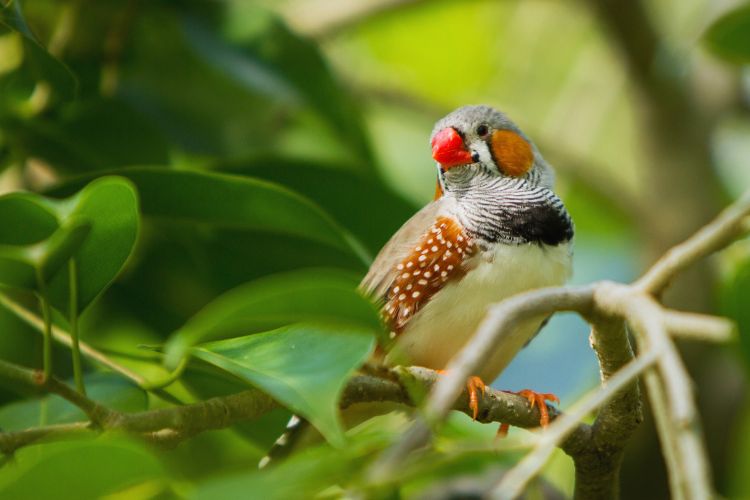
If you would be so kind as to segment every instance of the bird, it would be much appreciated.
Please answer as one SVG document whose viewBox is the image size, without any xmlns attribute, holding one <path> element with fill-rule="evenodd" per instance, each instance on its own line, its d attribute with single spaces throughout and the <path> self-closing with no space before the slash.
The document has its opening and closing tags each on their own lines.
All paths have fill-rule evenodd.
<svg viewBox="0 0 750 500">
<path fill-rule="evenodd" d="M 388 335 L 387 345 L 379 345 L 371 362 L 387 365 L 415 365 L 443 371 L 451 359 L 472 337 L 491 304 L 531 289 L 565 284 L 572 272 L 573 222 L 560 198 L 553 192 L 554 172 L 529 137 L 503 113 L 487 105 L 471 105 L 458 108 L 437 122 L 429 139 L 437 170 L 435 198 L 403 224 L 378 253 L 359 286 L 360 290 L 378 304 Z M 523 347 L 539 332 L 549 318 L 541 317 L 526 321 L 494 347 L 487 363 L 467 382 L 470 407 L 476 420 L 478 414 L 478 392 L 485 390 L 485 381 L 493 381 Z M 292 417 L 286 430 L 259 464 L 261 468 L 291 451 L 308 425 L 304 419 Z M 546 400 L 558 401 L 556 395 L 525 390 L 517 392 L 539 407 L 541 426 L 549 422 Z M 364 418 L 371 414 L 371 405 L 365 405 Z M 507 425 L 502 424 L 500 434 L 507 432 Z"/>
<path fill-rule="evenodd" d="M 381 361 L 386 365 L 416 365 L 443 371 L 453 356 L 470 340 L 491 305 L 513 295 L 533 289 L 564 284 L 572 274 L 573 222 L 563 203 L 553 190 L 554 172 L 529 137 L 503 113 L 487 105 L 471 105 L 458 108 L 437 122 L 429 139 L 437 170 L 435 199 L 406 221 L 378 253 L 359 288 L 378 303 L 389 337 L 388 346 L 379 348 Z M 538 332 L 548 318 L 542 317 L 525 322 L 494 347 L 485 365 L 468 381 L 470 404 L 475 420 L 478 412 L 477 392 L 485 389 L 484 381 L 493 381 L 517 354 Z M 539 404 L 542 426 L 548 423 L 546 400 L 557 401 L 556 396 L 524 389 L 518 393 L 528 398 L 531 405 Z"/>
</svg>

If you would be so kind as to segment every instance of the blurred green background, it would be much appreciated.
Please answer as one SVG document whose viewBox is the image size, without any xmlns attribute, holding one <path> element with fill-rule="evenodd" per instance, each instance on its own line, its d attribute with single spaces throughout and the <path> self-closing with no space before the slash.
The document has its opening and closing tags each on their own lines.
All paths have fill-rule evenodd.
<svg viewBox="0 0 750 500">
<path fill-rule="evenodd" d="M 70 196 L 94 178 L 115 173 L 131 180 L 140 200 L 138 239 L 120 275 L 81 317 L 82 338 L 149 379 L 165 375 L 158 354 L 138 349 L 140 344 L 159 345 L 205 305 L 233 287 L 280 272 L 316 266 L 346 270 L 354 282 L 366 271 L 368 259 L 412 213 L 433 197 L 435 173 L 427 141 L 435 120 L 460 105 L 486 103 L 505 111 L 532 139 L 558 172 L 557 190 L 576 222 L 574 283 L 632 279 L 667 248 L 687 236 L 750 186 L 750 12 L 738 2 L 700 0 L 602 1 L 507 0 L 501 1 L 297 0 L 273 1 L 5 0 L 0 25 L 0 193 L 28 190 L 53 197 Z M 718 490 L 726 496 L 750 496 L 744 476 L 750 465 L 750 400 L 747 396 L 750 341 L 750 243 L 746 238 L 677 280 L 664 300 L 679 309 L 726 314 L 740 322 L 741 342 L 726 346 L 684 345 L 683 353 L 693 376 Z M 110 479 L 93 496 L 131 483 L 134 496 L 169 494 L 187 494 L 204 479 L 252 466 L 288 414 L 280 411 L 254 429 L 265 437 L 251 440 L 252 427 L 204 434 L 172 451 L 156 454 L 131 443 L 112 443 L 130 462 L 143 453 L 150 465 L 142 480 Z M 559 315 L 493 385 L 510 391 L 528 388 L 560 395 L 563 408 L 599 381 L 586 325 L 575 316 Z M 622 481 L 623 497 L 664 498 L 667 494 L 666 475 L 650 417 L 627 449 Z M 41 337 L 6 308 L 0 307 L 0 358 L 28 366 L 41 366 Z M 127 392 L 87 362 L 87 371 L 104 394 L 125 392 L 124 410 L 168 404 L 152 396 Z M 185 401 L 221 392 L 219 383 L 193 370 L 169 392 Z M 572 467 L 560 452 L 544 476 L 567 495 L 572 491 Z M 3 468 L 0 487 L 23 488 L 23 473 Z M 29 396 L 3 382 L 2 400 L 7 404 Z M 69 376 L 67 350 L 56 350 L 56 373 Z M 405 492 L 425 492 L 433 479 L 426 473 Z M 487 433 L 458 418 L 458 435 Z M 36 308 L 29 296 L 5 290 L 17 302 Z M 740 9 L 706 34 L 713 22 L 740 5 Z M 76 445 L 61 445 L 58 454 L 77 453 Z M 231 493 L 230 484 L 212 486 Z"/>
</svg>

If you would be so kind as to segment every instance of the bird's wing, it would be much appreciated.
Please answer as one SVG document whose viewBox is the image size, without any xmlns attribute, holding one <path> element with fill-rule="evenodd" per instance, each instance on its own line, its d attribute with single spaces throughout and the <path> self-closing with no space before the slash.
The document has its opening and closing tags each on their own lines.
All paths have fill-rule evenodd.
<svg viewBox="0 0 750 500">
<path fill-rule="evenodd" d="M 368 272 L 360 284 L 360 289 L 374 298 L 380 300 L 384 297 L 394 278 L 394 270 L 398 263 L 408 256 L 413 247 L 431 226 L 438 216 L 440 209 L 440 199 L 425 206 L 407 221 L 390 239 L 377 255 Z"/>
</svg>

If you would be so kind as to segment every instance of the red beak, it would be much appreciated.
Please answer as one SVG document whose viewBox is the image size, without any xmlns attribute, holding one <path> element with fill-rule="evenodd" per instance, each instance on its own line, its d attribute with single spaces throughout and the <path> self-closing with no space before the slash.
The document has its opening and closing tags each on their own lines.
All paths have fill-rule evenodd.
<svg viewBox="0 0 750 500">
<path fill-rule="evenodd" d="M 434 159 L 446 168 L 472 163 L 471 153 L 467 150 L 461 137 L 454 128 L 449 127 L 442 130 L 437 133 L 432 140 L 432 155 Z"/>
</svg>

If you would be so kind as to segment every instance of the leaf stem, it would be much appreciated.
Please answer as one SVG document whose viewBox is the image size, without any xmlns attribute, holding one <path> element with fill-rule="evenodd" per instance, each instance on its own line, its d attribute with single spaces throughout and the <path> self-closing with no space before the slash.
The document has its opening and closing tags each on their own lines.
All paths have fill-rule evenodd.
<svg viewBox="0 0 750 500">
<path fill-rule="evenodd" d="M 72 360 L 75 384 L 77 389 L 81 394 L 85 395 L 86 391 L 83 377 L 78 328 L 78 289 L 77 266 L 74 258 L 69 259 L 69 301 L 70 299 L 69 310 L 70 332 L 72 343 Z"/>
<path fill-rule="evenodd" d="M 43 319 L 43 371 L 45 378 L 51 377 L 52 373 L 52 324 L 50 304 L 47 296 L 46 287 L 41 269 L 37 269 L 38 298 L 39 298 Z"/>
</svg>

